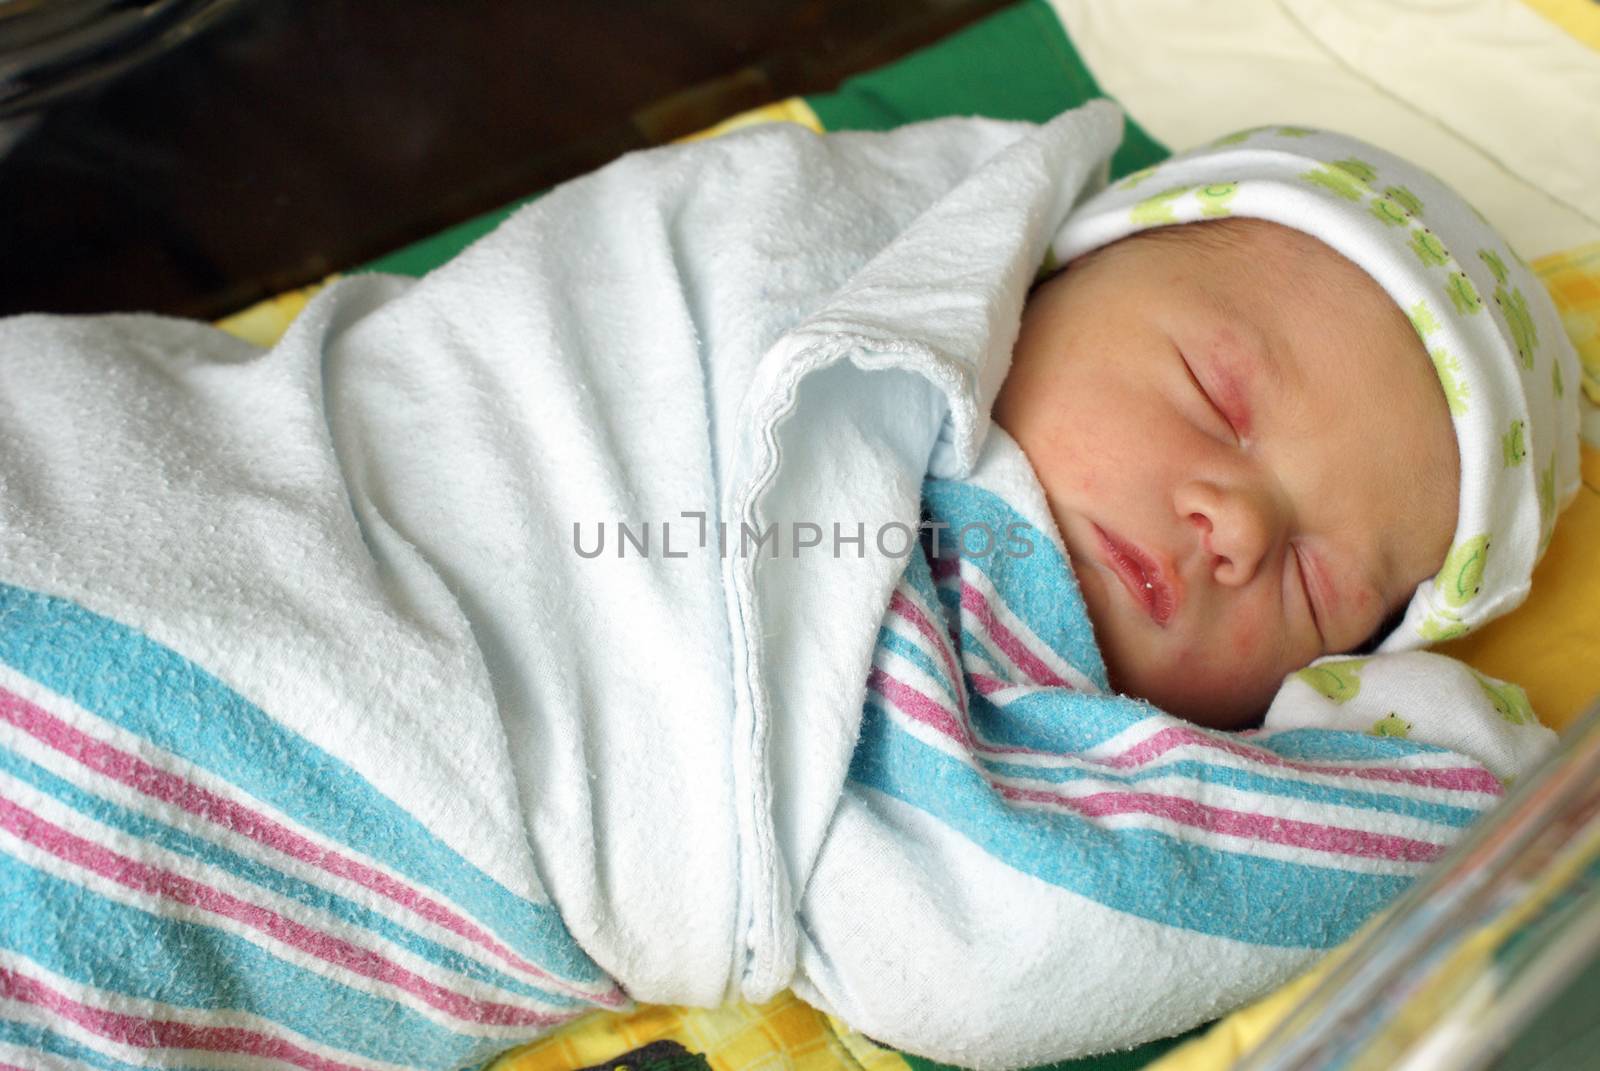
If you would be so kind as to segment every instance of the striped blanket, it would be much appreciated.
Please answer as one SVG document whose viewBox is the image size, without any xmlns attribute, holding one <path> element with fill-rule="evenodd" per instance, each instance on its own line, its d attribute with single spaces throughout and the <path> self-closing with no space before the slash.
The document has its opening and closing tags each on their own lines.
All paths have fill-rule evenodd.
<svg viewBox="0 0 1600 1071">
<path fill-rule="evenodd" d="M 196 323 L 144 315 L 0 319 L 0 1066 L 446 1068 L 474 1065 L 577 1014 L 636 1001 L 713 1005 L 734 994 L 766 1001 L 796 976 L 797 902 L 847 776 L 876 628 L 903 561 L 876 553 L 789 552 L 789 533 L 915 519 L 921 483 L 942 433 L 957 465 L 972 461 L 1026 290 L 1054 228 L 1115 144 L 1121 116 L 1104 104 L 1045 127 L 972 119 L 835 139 L 784 126 L 632 155 L 549 193 L 423 280 L 353 275 L 323 290 L 269 350 Z M 786 554 L 722 549 L 778 525 Z"/>
<path fill-rule="evenodd" d="M 1021 1062 L 1169 1034 L 1262 990 L 1340 940 L 1402 889 L 1500 793 L 1500 781 L 1476 761 L 1417 740 L 1322 729 L 1272 730 L 1235 736 L 1195 728 L 1109 690 L 1081 599 L 1017 447 L 997 431 L 971 481 L 928 480 L 923 532 L 883 618 L 849 782 L 803 905 L 802 991 L 880 1038 L 971 1063 Z M 251 1061 L 312 1069 L 457 1066 L 478 1060 L 595 1008 L 626 1008 L 629 998 L 574 942 L 553 905 L 515 894 L 444 845 L 404 808 L 194 663 L 135 630 L 60 598 L 0 585 L 0 884 L 7 909 L 0 952 L 0 1061 L 16 1066 L 228 1066 Z M 1287 690 L 1276 712 L 1326 698 Z M 1469 712 L 1509 725 L 1481 702 Z"/>
<path fill-rule="evenodd" d="M 484 1057 L 596 1007 L 628 1007 L 627 997 L 574 943 L 551 905 L 513 892 L 454 853 L 414 817 L 332 756 L 291 731 L 193 662 L 138 632 L 63 599 L 0 585 L 0 904 L 0 1066 L 86 1067 L 267 1065 L 316 1069 L 455 1066 Z"/>
</svg>

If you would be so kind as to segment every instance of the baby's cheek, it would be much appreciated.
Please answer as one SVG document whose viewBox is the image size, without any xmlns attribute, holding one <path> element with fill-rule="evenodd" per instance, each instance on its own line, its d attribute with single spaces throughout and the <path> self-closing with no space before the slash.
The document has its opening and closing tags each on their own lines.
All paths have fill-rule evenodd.
<svg viewBox="0 0 1600 1071">
<path fill-rule="evenodd" d="M 1264 626 L 1259 619 L 1246 619 L 1232 624 L 1228 641 L 1235 664 L 1247 664 L 1251 659 L 1260 657 Z"/>
<path fill-rule="evenodd" d="M 1383 605 L 1374 593 L 1362 586 L 1349 599 L 1356 620 L 1363 622 L 1372 622 L 1372 628 L 1376 627 L 1386 615 Z"/>
<path fill-rule="evenodd" d="M 1219 621 L 1203 631 L 1200 636 L 1182 645 L 1177 660 L 1188 668 L 1191 677 L 1225 684 L 1230 681 L 1236 683 L 1253 669 L 1271 661 L 1276 653 L 1265 641 L 1271 638 L 1268 622 L 1254 615 L 1236 614 L 1225 621 Z M 1272 625 L 1272 629 L 1281 630 L 1284 624 L 1277 622 Z"/>
<path fill-rule="evenodd" d="M 1052 429 L 1048 441 L 1030 446 L 1029 442 L 1019 441 L 1048 495 L 1070 502 L 1082 502 L 1098 494 L 1106 484 L 1106 477 L 1092 452 L 1085 449 L 1083 444 Z"/>
<path fill-rule="evenodd" d="M 1174 662 L 1182 668 L 1183 690 L 1191 702 L 1226 712 L 1220 717 L 1202 721 L 1219 728 L 1238 728 L 1248 717 L 1258 715 L 1276 692 L 1284 677 L 1308 663 L 1318 652 L 1307 652 L 1303 658 L 1285 649 L 1280 640 L 1286 626 L 1281 619 L 1249 614 L 1218 622 L 1208 634 L 1182 646 Z"/>
</svg>

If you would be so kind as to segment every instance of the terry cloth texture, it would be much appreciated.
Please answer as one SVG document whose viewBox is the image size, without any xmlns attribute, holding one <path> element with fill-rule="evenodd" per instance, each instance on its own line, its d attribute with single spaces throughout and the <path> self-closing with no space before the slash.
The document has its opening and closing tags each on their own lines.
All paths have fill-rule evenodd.
<svg viewBox="0 0 1600 1071">
<path fill-rule="evenodd" d="M 1086 252 L 1148 228 L 1237 216 L 1267 219 L 1311 234 L 1366 270 L 1409 316 L 1435 367 L 1456 430 L 1461 470 L 1459 515 L 1451 547 L 1439 573 L 1416 590 L 1401 624 L 1384 639 L 1381 650 L 1405 650 L 1460 636 L 1519 605 L 1527 595 L 1532 569 L 1548 544 L 1558 512 L 1577 494 L 1580 368 L 1576 354 L 1544 287 L 1514 252 L 1459 195 L 1415 165 L 1351 137 L 1307 128 L 1275 126 L 1240 132 L 1134 173 L 1082 204 L 1053 239 L 1051 263 L 1063 264 Z"/>
<path fill-rule="evenodd" d="M 970 735 L 999 747 L 962 756 L 960 726 L 890 725 L 904 692 L 884 699 L 884 612 L 900 589 L 934 622 L 937 596 L 875 538 L 890 524 L 918 525 L 926 477 L 964 487 L 991 441 L 988 417 L 1045 244 L 1116 146 L 1121 116 L 1097 103 L 1041 126 L 965 119 L 828 139 L 785 126 L 631 156 L 549 194 L 422 281 L 352 277 L 323 290 L 271 350 L 194 323 L 149 316 L 16 317 L 0 328 L 0 1018 L 0 1062 L 136 1065 L 252 1060 L 315 1068 L 460 1067 L 600 1005 L 764 1000 L 792 984 L 916 1052 L 1018 1064 L 1171 1031 L 1200 1013 L 1170 988 L 1134 1019 L 1092 990 L 1127 993 L 1197 969 L 1240 1000 L 1278 981 L 1402 884 L 1499 792 L 1491 773 L 1462 756 L 1355 733 L 1295 733 L 1263 752 L 1103 697 L 1082 621 L 1071 645 L 1035 653 L 1095 709 L 1030 725 L 1025 694 Z M 1051 634 L 1051 611 L 1000 583 L 973 637 L 1031 673 L 1031 660 L 1000 637 Z M 1099 755 L 1158 799 L 1091 816 L 1051 786 Z M 1264 884 L 1214 879 L 1258 870 L 1301 874 L 1334 897 L 1329 913 L 1256 909 Z M 1014 450 L 1002 502 L 1046 525 L 1040 493 Z M 1038 798 L 1000 791 L 990 759 L 1040 766 Z M 1141 937 L 1178 966 L 1137 976 L 1125 968 Z M 934 663 L 966 716 L 983 709 L 957 670 Z M 904 797 L 941 782 L 949 798 Z M 1004 659 L 984 675 L 1015 685 Z"/>
<path fill-rule="evenodd" d="M 1346 937 L 1404 888 L 1499 795 L 1499 781 L 1523 774 L 1553 751 L 1555 735 L 1537 723 L 1519 691 L 1435 653 L 1405 652 L 1319 663 L 1285 682 L 1258 731 L 1241 734 L 1202 729 L 1128 697 L 1111 694 L 1081 594 L 1041 490 L 1022 452 L 1002 429 L 992 428 L 978 467 L 963 480 L 929 480 L 923 488 L 925 539 L 894 591 L 874 656 L 861 732 L 844 794 L 801 905 L 801 956 L 794 990 L 878 1041 L 968 1067 L 1013 1067 L 1124 1047 L 1182 1032 L 1279 985 Z"/>
</svg>

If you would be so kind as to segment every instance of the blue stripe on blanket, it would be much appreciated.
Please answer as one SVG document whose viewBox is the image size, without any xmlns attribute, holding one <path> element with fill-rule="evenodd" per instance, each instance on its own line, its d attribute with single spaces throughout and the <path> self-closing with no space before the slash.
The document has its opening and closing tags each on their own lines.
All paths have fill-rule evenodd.
<svg viewBox="0 0 1600 1071">
<path fill-rule="evenodd" d="M 1037 693 L 1008 695 L 1002 709 L 981 695 L 971 695 L 971 717 L 979 734 L 992 744 L 1055 752 L 1080 752 L 1096 747 L 1150 717 L 1159 715 L 1158 709 L 1143 700 L 1041 689 Z M 1336 729 L 1309 728 L 1239 736 L 1239 741 L 1294 761 L 1389 761 L 1409 755 L 1447 752 L 1445 748 L 1422 742 Z"/>
<path fill-rule="evenodd" d="M 148 1071 L 148 1065 L 140 1067 L 107 1056 L 72 1039 L 31 1023 L 24 1023 L 0 1017 L 0 1042 L 47 1053 L 106 1071 Z"/>
<path fill-rule="evenodd" d="M 1185 759 L 1129 774 L 1104 767 L 1052 767 L 983 760 L 983 769 L 997 776 L 1030 779 L 1057 784 L 1086 779 L 1131 785 L 1163 778 L 1180 778 L 1268 795 L 1402 815 L 1457 828 L 1468 826 L 1481 812 L 1471 808 L 1436 803 L 1385 793 L 1357 790 L 1285 777 L 1276 777 L 1225 766 Z"/>
<path fill-rule="evenodd" d="M 0 583 L 0 660 L 82 707 L 219 776 L 325 837 L 349 846 L 418 883 L 439 891 L 528 959 L 571 980 L 598 984 L 607 978 L 571 938 L 553 905 L 522 899 L 479 870 L 338 759 L 290 731 L 200 667 L 134 630 L 63 599 Z"/>
<path fill-rule="evenodd" d="M 265 864 L 91 794 L 7 750 L 0 747 L 0 771 L 12 775 L 100 823 L 169 850 L 202 861 L 248 881 L 371 932 L 444 969 L 557 1008 L 590 1008 L 589 1002 L 533 986 L 431 940 L 343 896 L 336 895 Z"/>
<path fill-rule="evenodd" d="M 187 1008 L 210 1010 L 242 1009 L 328 1047 L 406 1066 L 453 1067 L 515 1044 L 448 1030 L 398 1002 L 374 996 L 288 963 L 245 939 L 209 926 L 164 918 L 105 898 L 90 890 L 35 869 L 10 856 L 0 855 L 0 901 L 12 906 L 0 938 L 7 950 L 84 985 Z M 26 963 L 13 967 L 26 974 Z"/>
<path fill-rule="evenodd" d="M 944 699 L 953 704 L 959 700 L 951 683 L 949 674 L 943 664 L 936 664 L 934 660 L 913 643 L 885 628 L 880 628 L 876 645 L 881 649 L 891 651 L 915 665 L 937 683 Z"/>
<path fill-rule="evenodd" d="M 922 598 L 924 605 L 943 616 L 933 624 L 948 636 L 947 627 L 950 621 L 961 622 L 960 592 L 951 586 L 935 586 L 927 559 L 921 552 L 909 558 L 901 582 L 910 584 Z M 992 675 L 1004 679 L 1005 673 L 1000 661 L 978 636 L 964 626 L 959 626 L 959 644 L 951 652 L 957 660 L 958 677 L 963 674 L 962 656 L 975 657 L 987 664 Z M 941 670 L 940 679 L 946 679 Z"/>
<path fill-rule="evenodd" d="M 947 480 L 927 480 L 923 487 L 923 500 L 935 518 L 954 525 L 983 524 L 996 534 L 1001 551 L 965 559 L 987 574 L 997 589 L 1005 593 L 1006 606 L 1061 658 L 1087 676 L 1103 691 L 1109 688 L 1106 670 L 1076 583 L 1064 583 L 1062 578 L 1072 576 L 1070 566 L 1048 537 L 997 495 L 978 486 Z M 1005 552 L 1011 525 L 1021 525 L 1032 547 L 1032 552 L 1017 558 Z"/>
<path fill-rule="evenodd" d="M 1007 696 L 1002 709 L 981 694 L 970 696 L 970 710 L 975 729 L 983 739 L 997 745 L 1058 753 L 1080 753 L 1098 746 L 1159 713 L 1156 708 L 1143 701 L 1127 697 L 1071 692 L 1055 688 Z"/>
<path fill-rule="evenodd" d="M 1000 659 L 990 648 L 982 637 L 964 625 L 959 628 L 960 642 L 956 652 L 959 657 L 974 657 L 987 665 L 989 674 L 1003 681 L 1009 678 L 1009 672 Z M 948 588 L 940 588 L 937 599 L 950 620 L 962 621 L 959 592 Z M 927 569 L 926 562 L 918 562 L 909 567 L 906 576 L 910 577 L 919 566 L 924 573 Z M 967 667 L 962 663 L 963 673 Z"/>
<path fill-rule="evenodd" d="M 875 701 L 867 702 L 850 776 L 853 781 L 920 809 L 1009 866 L 1109 907 L 1163 924 L 1258 945 L 1320 949 L 1337 945 L 1411 883 L 1411 878 L 1294 863 L 1202 846 L 1156 830 L 1112 827 L 1073 814 L 1009 807 L 978 771 L 958 759 L 925 744 L 896 725 Z M 1173 897 L 1176 887 L 1207 890 L 1206 896 Z"/>
</svg>

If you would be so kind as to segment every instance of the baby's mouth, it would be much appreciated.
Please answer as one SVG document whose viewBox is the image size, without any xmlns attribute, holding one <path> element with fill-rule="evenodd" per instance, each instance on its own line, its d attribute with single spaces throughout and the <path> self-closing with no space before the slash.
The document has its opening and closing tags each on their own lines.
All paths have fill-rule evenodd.
<svg viewBox="0 0 1600 1071">
<path fill-rule="evenodd" d="M 1177 599 L 1173 585 L 1157 562 L 1138 548 L 1113 536 L 1095 524 L 1095 532 L 1100 539 L 1105 561 L 1133 598 L 1146 612 L 1158 626 L 1165 627 L 1172 617 L 1177 607 Z"/>
</svg>

